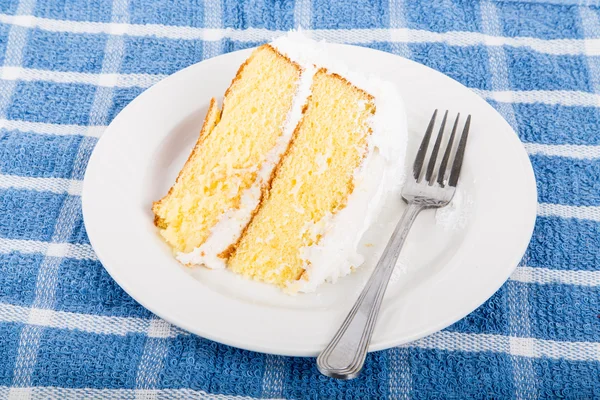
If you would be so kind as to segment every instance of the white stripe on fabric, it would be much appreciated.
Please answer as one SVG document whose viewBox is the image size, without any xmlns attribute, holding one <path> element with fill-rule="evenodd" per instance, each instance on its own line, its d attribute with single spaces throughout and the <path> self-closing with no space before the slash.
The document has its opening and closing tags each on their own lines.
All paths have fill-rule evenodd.
<svg viewBox="0 0 600 400">
<path fill-rule="evenodd" d="M 390 42 L 390 49 L 392 53 L 403 57 L 410 58 L 411 54 L 409 46 L 409 42 L 407 38 L 399 37 L 408 33 L 406 26 L 406 22 L 404 17 L 405 13 L 404 4 L 404 0 L 389 0 L 388 6 L 390 15 L 389 19 L 390 35 L 389 39 L 386 40 Z"/>
<path fill-rule="evenodd" d="M 0 67 L 0 71 L 6 75 L 4 79 L 16 79 L 26 81 L 44 81 L 60 83 L 85 84 L 111 88 L 116 87 L 134 87 L 147 88 L 164 79 L 168 75 L 158 74 L 130 74 L 108 73 L 90 73 L 57 71 L 33 69 L 20 67 Z M 539 103 L 553 105 L 590 107 L 596 107 L 600 105 L 600 95 L 590 92 L 561 90 L 551 91 L 540 90 L 526 91 L 512 91 L 506 90 L 490 91 L 473 88 L 471 90 L 483 98 L 503 103 L 515 103 L 532 104 Z M 406 57 L 408 53 L 408 48 L 397 53 Z"/>
<path fill-rule="evenodd" d="M 522 352 L 516 352 L 514 348 L 522 348 L 521 343 L 530 343 L 531 329 L 530 285 L 519 285 L 514 281 L 509 280 L 506 284 L 507 289 L 505 293 L 506 299 L 508 306 L 508 323 L 509 337 L 508 337 L 510 348 L 509 352 L 511 356 L 513 369 L 513 380 L 515 387 L 515 395 L 517 399 L 530 399 L 535 393 L 536 389 L 535 385 L 537 380 L 532 358 L 535 354 L 531 346 L 531 354 L 527 355 Z"/>
<path fill-rule="evenodd" d="M 510 336 L 531 336 L 529 289 L 529 285 L 518 285 L 509 281 L 507 287 L 508 321 Z M 515 388 L 515 394 L 517 399 L 531 398 L 535 393 L 536 389 L 535 385 L 536 381 L 532 359 L 512 356 L 513 378 Z M 495 92 L 508 90 L 511 86 L 510 82 L 508 65 L 505 51 L 503 47 L 491 46 L 487 48 L 489 58 L 489 68 L 491 76 L 491 86 Z M 499 16 L 495 4 L 487 0 L 480 4 L 482 29 L 484 33 L 493 36 L 499 36 L 503 33 Z M 498 110 L 515 131 L 518 131 L 518 124 L 512 104 L 499 102 L 497 106 Z"/>
<path fill-rule="evenodd" d="M 28 400 L 33 399 L 32 394 L 33 391 L 32 388 L 26 387 L 20 388 L 16 388 L 12 387 L 9 392 L 6 398 L 10 400 Z"/>
<path fill-rule="evenodd" d="M 221 1 L 205 0 L 204 3 L 204 26 L 209 29 L 219 29 L 222 27 L 223 13 Z M 223 42 L 220 38 L 215 40 L 204 40 L 202 44 L 203 48 L 202 47 L 203 52 L 202 57 L 205 60 L 222 54 L 223 50 Z"/>
<path fill-rule="evenodd" d="M 124 37 L 112 35 L 108 39 L 105 46 L 101 73 L 95 76 L 97 85 L 105 84 L 96 88 L 96 93 L 90 111 L 90 125 L 95 126 L 108 124 L 108 115 L 113 98 L 113 87 L 118 83 L 118 79 L 112 80 L 103 77 L 107 76 L 112 77 L 118 74 L 124 55 Z M 113 3 L 112 18 L 113 22 L 122 24 L 127 27 L 128 18 L 127 14 L 128 8 L 128 0 L 120 0 Z M 124 34 L 127 33 L 127 29 L 118 31 Z"/>
<path fill-rule="evenodd" d="M 268 354 L 265 357 L 265 368 L 262 380 L 262 393 L 261 397 L 274 397 L 279 398 L 282 396 L 284 388 L 284 381 L 286 370 L 286 359 L 285 357 Z"/>
<path fill-rule="evenodd" d="M 488 91 L 477 89 L 471 89 L 480 96 L 486 99 L 504 103 L 513 103 L 532 104 L 539 103 L 551 105 L 576 106 L 587 107 L 597 107 L 600 103 L 600 94 L 578 91 L 566 91 L 561 90 L 551 91 L 540 90 L 526 91 L 510 91 L 506 90 Z"/>
<path fill-rule="evenodd" d="M 557 204 L 543 203 L 538 203 L 538 216 L 555 216 L 563 218 L 570 218 L 600 221 L 600 206 L 574 206 Z"/>
<path fill-rule="evenodd" d="M 208 393 L 203 391 L 188 389 L 157 389 L 153 390 L 135 389 L 105 389 L 83 388 L 39 387 L 10 388 L 8 387 L 0 387 L 0 395 L 10 390 L 11 396 L 14 392 L 15 397 L 10 397 L 11 400 L 34 399 L 54 399 L 69 400 L 92 399 L 115 400 L 154 399 L 160 400 L 175 399 L 205 400 L 203 399 L 218 400 L 255 400 L 255 398 L 247 396 L 240 396 Z"/>
<path fill-rule="evenodd" d="M 470 334 L 446 331 L 442 331 L 412 343 L 401 346 L 435 350 L 474 352 L 494 352 L 512 354 L 511 350 L 517 349 L 530 348 L 529 354 L 513 354 L 530 358 L 539 358 L 546 357 L 554 359 L 564 359 L 574 361 L 600 361 L 600 343 L 592 342 L 563 342 L 523 337 L 511 337 L 493 334 Z"/>
<path fill-rule="evenodd" d="M 21 332 L 12 384 L 16 387 L 25 387 L 30 386 L 32 374 L 36 363 L 40 340 L 44 326 L 35 324 L 39 322 L 34 317 L 40 313 L 30 313 L 30 324 L 26 325 Z M 51 309 L 54 304 L 54 298 L 58 272 L 62 259 L 65 255 L 66 247 L 59 247 L 50 254 L 50 246 L 39 268 L 36 281 L 35 294 L 31 310 L 38 309 Z M 75 225 L 77 210 L 79 206 L 79 197 L 67 196 L 60 211 L 54 231 L 51 242 L 56 243 L 66 242 L 71 235 Z"/>
<path fill-rule="evenodd" d="M 17 351 L 17 357 L 13 371 L 13 385 L 28 386 L 30 381 L 27 378 L 27 373 L 33 365 L 30 356 L 32 346 L 35 347 L 37 342 L 36 334 L 30 335 L 24 329 L 21 333 L 19 345 Z M 21 64 L 24 50 L 27 42 L 28 32 L 24 27 L 14 25 L 10 27 L 6 44 L 4 60 L 4 65 L 19 67 Z M 0 82 L 0 117 L 6 116 L 7 109 L 9 105 L 16 87 L 16 82 L 2 79 Z M 16 12 L 17 17 L 24 18 L 30 18 L 25 15 L 32 14 L 35 7 L 35 0 L 23 0 L 19 2 Z M 23 392 L 13 394 L 11 390 L 8 394 L 9 399 L 13 395 L 25 396 L 28 394 Z M 26 341 L 31 338 L 31 344 Z"/>
<path fill-rule="evenodd" d="M 600 145 L 572 145 L 568 144 L 562 145 L 542 144 L 532 143 L 523 143 L 526 150 L 530 155 L 534 155 L 538 154 L 543 155 L 565 157 L 579 159 L 593 159 L 600 158 Z"/>
<path fill-rule="evenodd" d="M 475 46 L 479 45 L 496 46 L 525 47 L 542 53 L 560 55 L 600 55 L 600 38 L 588 39 L 544 39 L 528 37 L 505 37 L 498 35 L 475 32 L 453 31 L 440 33 L 414 29 L 401 28 L 397 29 L 330 29 L 312 30 L 308 33 L 316 39 L 324 39 L 339 43 L 356 43 L 354 44 L 391 41 L 401 43 L 445 43 L 451 46 Z M 0 23 L 30 28 L 34 27 L 52 32 L 86 33 L 101 33 L 113 35 L 148 36 L 177 39 L 216 41 L 227 39 L 242 42 L 256 42 L 269 41 L 287 32 L 257 28 L 250 28 L 242 30 L 227 28 L 200 28 L 151 24 L 140 25 L 121 23 L 111 23 L 58 20 L 29 16 L 19 16 L 0 14 Z"/>
<path fill-rule="evenodd" d="M 105 87 L 134 87 L 147 88 L 164 79 L 167 75 L 159 74 L 128 74 L 106 73 L 93 73 L 71 72 L 31 69 L 19 67 L 0 67 L 0 73 L 6 75 L 2 78 L 7 80 L 40 81 L 46 81 L 60 83 L 87 84 Z M 581 91 L 545 91 L 541 90 L 529 91 L 510 91 L 506 90 L 488 91 L 477 89 L 471 89 L 481 97 L 503 103 L 520 103 L 529 104 L 540 103 L 552 105 L 595 107 L 600 105 L 600 95 Z M 404 49 L 400 47 L 398 54 L 407 57 L 409 48 Z"/>
<path fill-rule="evenodd" d="M 136 388 L 143 390 L 148 390 L 155 389 L 158 384 L 159 375 L 162 370 L 164 360 L 168 354 L 169 342 L 162 339 L 172 337 L 172 326 L 167 322 L 157 317 L 151 320 L 148 328 L 146 341 L 138 366 L 136 380 Z M 142 399 L 147 400 L 157 398 L 151 391 L 149 392 L 136 394 L 136 399 Z"/>
<path fill-rule="evenodd" d="M 18 25 L 12 25 L 9 30 L 4 53 L 3 65 L 13 67 L 20 67 L 22 63 L 23 53 L 27 43 L 28 37 L 28 31 L 25 27 Z M 16 87 L 16 82 L 12 80 L 8 80 L 4 78 L 4 74 L 0 73 L 0 117 L 5 115 L 12 98 L 13 93 Z M 20 18 L 25 19 L 34 18 L 27 15 L 33 13 L 35 6 L 35 0 L 21 0 L 18 5 L 16 12 L 15 18 Z"/>
<path fill-rule="evenodd" d="M 74 313 L 52 310 L 44 310 L 44 326 L 59 329 L 74 329 L 97 334 L 107 334 L 124 336 L 131 333 L 139 333 L 158 332 L 149 328 L 153 320 L 140 318 L 106 316 Z M 509 337 L 503 335 L 462 333 L 445 331 L 441 331 L 420 340 L 400 346 L 400 348 L 410 348 L 433 349 L 452 351 L 478 352 L 487 351 L 510 353 Z M 530 338 L 516 338 L 517 341 L 532 341 L 534 350 L 530 357 L 536 358 L 545 357 L 578 361 L 600 361 L 600 343 L 590 342 L 567 342 Z M 0 322 L 28 323 L 32 308 L 0 303 Z M 190 334 L 176 327 L 171 326 L 168 338 Z M 152 337 L 161 337 L 165 335 L 156 333 Z"/>
<path fill-rule="evenodd" d="M 508 66 L 504 49 L 501 47 L 489 47 L 487 50 L 489 58 L 489 71 L 491 75 L 491 85 L 494 92 L 507 90 L 510 86 L 508 74 Z M 483 32 L 490 35 L 500 35 L 502 32 L 495 5 L 490 1 L 486 1 L 481 4 L 481 20 Z M 515 131 L 518 131 L 517 121 L 515 116 L 513 106 L 509 103 L 499 103 L 498 110 Z"/>
<path fill-rule="evenodd" d="M 59 178 L 47 178 L 27 177 L 12 175 L 0 175 L 0 189 L 12 188 L 28 190 L 43 191 L 47 191 L 59 194 L 67 193 L 71 195 L 80 195 L 82 190 L 83 181 L 79 180 Z"/>
<path fill-rule="evenodd" d="M 555 270 L 546 268 L 521 266 L 516 268 L 515 272 L 511 275 L 510 280 L 525 283 L 548 284 L 562 284 L 595 287 L 600 287 L 600 271 L 570 270 Z"/>
<path fill-rule="evenodd" d="M 389 350 L 387 354 L 388 360 L 389 371 L 388 386 L 390 399 L 411 399 L 412 384 L 412 380 L 409 356 L 409 348 L 403 347 L 397 347 Z"/>
<path fill-rule="evenodd" d="M 311 32 L 310 29 L 312 25 L 312 0 L 296 0 L 294 6 L 294 26 L 296 29 L 301 28 L 305 31 L 308 36 Z"/>
<path fill-rule="evenodd" d="M 103 126 L 64 125 L 58 124 L 14 120 L 0 119 L 0 129 L 13 130 L 17 130 L 23 132 L 31 132 L 39 134 L 46 134 L 63 136 L 72 135 L 88 136 L 98 138 L 100 137 L 107 127 Z"/>
<path fill-rule="evenodd" d="M 106 73 L 94 73 L 72 72 L 33 69 L 27 68 L 6 66 L 0 68 L 1 79 L 9 81 L 11 80 L 28 81 L 47 81 L 61 83 L 88 84 L 103 87 L 139 87 L 146 88 L 156 83 L 167 75 L 155 74 L 128 74 Z"/>
<path fill-rule="evenodd" d="M 139 318 L 107 316 L 88 314 L 75 313 L 45 309 L 30 308 L 8 304 L 0 303 L 0 322 L 7 323 L 24 323 L 59 329 L 79 330 L 85 332 L 91 333 L 123 336 L 134 333 L 147 334 L 151 337 L 156 338 L 170 338 L 180 335 L 188 335 L 188 333 L 176 327 L 172 327 L 168 330 L 164 329 L 157 331 L 155 320 Z M 30 316 L 37 316 L 35 319 Z"/>
<path fill-rule="evenodd" d="M 84 244 L 58 243 L 54 243 L 39 241 L 0 238 L 0 254 L 7 254 L 13 252 L 18 252 L 27 254 L 40 253 L 44 254 L 47 256 L 56 256 L 60 254 L 67 258 L 83 260 L 97 260 L 97 256 L 90 245 Z"/>
</svg>

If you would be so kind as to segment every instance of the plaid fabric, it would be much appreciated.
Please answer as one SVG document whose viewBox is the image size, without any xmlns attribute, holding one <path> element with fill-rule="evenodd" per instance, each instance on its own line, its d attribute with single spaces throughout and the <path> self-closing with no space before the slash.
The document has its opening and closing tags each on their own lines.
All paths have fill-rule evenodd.
<svg viewBox="0 0 600 400">
<path fill-rule="evenodd" d="M 600 9 L 573 1 L 496 1 L 440 0 L 422 3 L 398 0 L 296 0 L 180 0 L 0 0 L 0 397 L 17 398 L 321 398 L 554 398 L 587 399 L 600 397 Z M 363 374 L 357 380 L 342 382 L 320 376 L 312 359 L 269 356 L 231 348 L 182 332 L 152 315 L 123 292 L 107 274 L 91 249 L 83 224 L 79 197 L 86 163 L 100 135 L 117 113 L 144 89 L 181 68 L 215 55 L 257 45 L 299 25 L 309 30 L 312 37 L 371 47 L 405 56 L 439 70 L 476 91 L 498 109 L 517 132 L 528 151 L 536 173 L 539 196 L 538 221 L 524 261 L 507 283 L 483 306 L 446 330 L 405 346 L 370 354 Z"/>
</svg>

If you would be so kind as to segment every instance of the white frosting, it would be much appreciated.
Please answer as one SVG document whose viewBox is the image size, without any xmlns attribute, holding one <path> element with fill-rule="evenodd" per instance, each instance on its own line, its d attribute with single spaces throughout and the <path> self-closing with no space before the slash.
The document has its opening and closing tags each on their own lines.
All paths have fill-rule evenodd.
<svg viewBox="0 0 600 400">
<path fill-rule="evenodd" d="M 407 136 L 406 119 L 403 102 L 392 84 L 373 77 L 364 76 L 349 70 L 346 66 L 328 57 L 328 49 L 321 43 L 308 39 L 298 32 L 293 32 L 274 41 L 273 45 L 292 60 L 304 66 L 313 65 L 326 68 L 330 72 L 339 74 L 353 84 L 374 96 L 376 111 L 368 122 L 372 130 L 365 159 L 355 173 L 354 180 L 355 189 L 348 199 L 346 207 L 333 215 L 329 214 L 319 222 L 306 227 L 313 237 L 322 236 L 317 244 L 299 250 L 306 263 L 306 272 L 301 280 L 292 283 L 287 290 L 291 292 L 312 292 L 325 281 L 334 282 L 340 277 L 346 275 L 365 261 L 359 243 L 364 233 L 377 218 L 387 197 L 392 194 L 399 196 L 404 177 L 404 160 Z M 328 157 L 324 155 L 318 159 Z"/>
<path fill-rule="evenodd" d="M 364 76 L 349 70 L 346 66 L 327 57 L 328 49 L 321 43 L 309 39 L 298 32 L 292 32 L 287 35 L 277 39 L 272 43 L 279 51 L 304 68 L 293 104 L 285 124 L 284 132 L 261 167 L 255 184 L 243 193 L 240 208 L 227 211 L 216 225 L 212 228 L 210 236 L 206 242 L 190 253 L 179 253 L 177 257 L 181 263 L 205 265 L 210 268 L 225 268 L 225 262 L 217 256 L 238 239 L 260 201 L 261 188 L 267 181 L 288 146 L 295 128 L 302 116 L 302 109 L 310 93 L 310 88 L 316 68 L 323 67 L 342 76 L 353 84 L 374 96 L 376 112 L 368 121 L 373 133 L 369 136 L 366 156 L 354 175 L 354 191 L 348 198 L 346 206 L 334 215 L 329 214 L 319 222 L 305 226 L 313 237 L 321 236 L 320 241 L 315 245 L 299 249 L 301 256 L 306 261 L 306 272 L 301 280 L 292 283 L 287 290 L 291 292 L 312 292 L 325 281 L 334 282 L 340 277 L 346 275 L 365 261 L 359 243 L 364 233 L 377 218 L 386 199 L 391 194 L 399 196 L 404 177 L 404 161 L 407 133 L 404 104 L 392 84 L 373 77 Z M 328 153 L 324 151 L 317 155 L 319 167 L 318 173 L 326 173 Z M 294 190 L 298 190 L 302 182 L 298 182 Z M 265 238 L 266 243 L 273 238 Z"/>
<path fill-rule="evenodd" d="M 238 240 L 244 228 L 250 221 L 253 214 L 260 202 L 262 186 L 267 184 L 273 170 L 278 163 L 289 144 L 296 126 L 302 117 L 302 109 L 309 95 L 313 76 L 316 71 L 313 65 L 307 65 L 303 70 L 298 84 L 298 88 L 284 126 L 283 132 L 272 149 L 268 153 L 265 161 L 258 172 L 256 180 L 251 187 L 245 190 L 242 194 L 239 208 L 228 210 L 211 230 L 209 237 L 202 245 L 187 253 L 179 252 L 176 257 L 182 263 L 186 265 L 203 265 L 212 269 L 220 269 L 225 268 L 225 260 L 217 256 Z"/>
</svg>

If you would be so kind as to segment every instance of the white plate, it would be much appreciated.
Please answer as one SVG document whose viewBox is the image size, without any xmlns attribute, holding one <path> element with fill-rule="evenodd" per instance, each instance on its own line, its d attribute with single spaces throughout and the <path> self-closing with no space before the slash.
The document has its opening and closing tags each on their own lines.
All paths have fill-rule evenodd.
<svg viewBox="0 0 600 400">
<path fill-rule="evenodd" d="M 150 209 L 152 201 L 162 197 L 173 182 L 195 141 L 211 97 L 221 98 L 239 66 L 249 56 L 251 49 L 220 56 L 189 67 L 165 79 L 132 101 L 112 122 L 96 146 L 86 173 L 83 192 L 83 213 L 88 236 L 102 264 L 123 289 L 146 308 L 175 325 L 206 338 L 237 347 L 261 352 L 294 356 L 315 356 L 328 342 L 353 304 L 404 206 L 398 198 L 388 204 L 385 217 L 369 231 L 365 242 L 375 243 L 363 268 L 334 285 L 326 284 L 315 293 L 290 297 L 267 285 L 246 280 L 228 271 L 212 271 L 201 268 L 190 270 L 180 266 L 157 234 Z M 426 211 L 418 218 L 401 255 L 402 267 L 389 285 L 370 350 L 384 349 L 417 339 L 442 329 L 465 316 L 484 302 L 505 282 L 520 260 L 531 237 L 536 213 L 536 185 L 528 156 L 513 130 L 492 107 L 471 91 L 445 75 L 410 60 L 367 48 L 330 44 L 330 52 L 361 72 L 376 74 L 396 84 L 406 102 L 410 136 L 406 164 L 410 164 L 434 107 L 473 114 L 473 121 L 459 188 L 472 202 L 464 228 L 450 230 L 436 222 L 433 211 Z"/>
</svg>

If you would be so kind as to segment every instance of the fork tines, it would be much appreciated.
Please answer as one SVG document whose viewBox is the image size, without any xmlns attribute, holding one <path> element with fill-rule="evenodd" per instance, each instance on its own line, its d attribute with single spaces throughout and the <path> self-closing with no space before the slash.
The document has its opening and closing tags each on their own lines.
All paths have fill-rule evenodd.
<svg viewBox="0 0 600 400">
<path fill-rule="evenodd" d="M 471 115 L 468 116 L 464 125 L 462 133 L 452 161 L 450 171 L 448 171 L 448 167 L 452 153 L 454 140 L 460 117 L 460 113 L 456 116 L 451 133 L 446 146 L 437 174 L 435 173 L 437 157 L 441 146 L 448 115 L 448 111 L 445 112 L 441 123 L 437 137 L 430 155 L 426 171 L 422 174 L 426 156 L 434 126 L 436 121 L 438 110 L 436 109 L 432 116 L 425 134 L 418 150 L 413 169 L 413 176 L 418 183 L 424 179 L 429 185 L 433 185 L 436 181 L 442 188 L 446 185 L 456 187 L 463 162 L 467 139 L 470 127 Z"/>
</svg>

